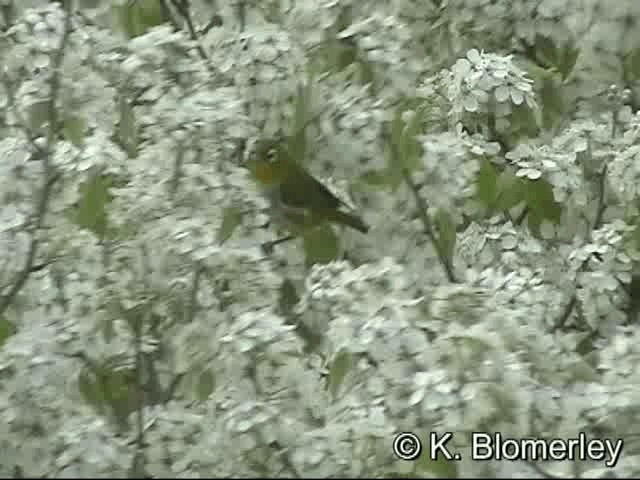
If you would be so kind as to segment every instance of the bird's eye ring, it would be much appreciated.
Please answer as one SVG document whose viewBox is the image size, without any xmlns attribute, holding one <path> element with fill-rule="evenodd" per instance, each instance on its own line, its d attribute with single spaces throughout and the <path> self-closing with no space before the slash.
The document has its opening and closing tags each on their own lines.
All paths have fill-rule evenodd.
<svg viewBox="0 0 640 480">
<path fill-rule="evenodd" d="M 277 153 L 275 148 L 271 148 L 267 151 L 266 158 L 270 163 L 274 163 L 276 161 L 277 157 Z"/>
</svg>

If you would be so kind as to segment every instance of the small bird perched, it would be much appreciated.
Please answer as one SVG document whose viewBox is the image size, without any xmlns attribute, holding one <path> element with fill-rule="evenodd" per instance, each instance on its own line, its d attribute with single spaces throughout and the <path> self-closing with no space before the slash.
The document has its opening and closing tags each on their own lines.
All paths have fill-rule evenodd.
<svg viewBox="0 0 640 480">
<path fill-rule="evenodd" d="M 370 228 L 357 214 L 343 210 L 342 207 L 348 207 L 292 158 L 281 139 L 261 139 L 256 144 L 246 165 L 257 181 L 270 202 L 270 217 L 282 224 L 295 236 L 302 234 L 307 229 L 327 222 L 344 225 L 366 234 Z"/>
</svg>

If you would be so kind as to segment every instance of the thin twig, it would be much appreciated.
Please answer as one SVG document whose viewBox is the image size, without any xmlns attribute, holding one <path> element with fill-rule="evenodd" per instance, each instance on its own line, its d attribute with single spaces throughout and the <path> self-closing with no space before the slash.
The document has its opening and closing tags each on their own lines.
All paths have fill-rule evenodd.
<svg viewBox="0 0 640 480">
<path fill-rule="evenodd" d="M 171 179 L 169 185 L 169 197 L 173 200 L 178 190 L 179 183 L 183 175 L 183 168 L 185 152 L 184 146 L 182 142 L 178 142 L 177 151 L 175 156 L 174 167 Z"/>
<path fill-rule="evenodd" d="M 518 226 L 521 225 L 524 220 L 529 212 L 530 211 L 530 207 L 528 205 L 524 207 L 522 211 L 514 221 L 513 220 L 514 225 Z"/>
<path fill-rule="evenodd" d="M 175 375 L 173 379 L 165 391 L 163 397 L 163 403 L 167 403 L 174 398 L 177 389 L 185 375 L 184 373 L 180 373 Z"/>
<path fill-rule="evenodd" d="M 143 385 L 143 373 L 142 362 L 143 358 L 142 347 L 142 326 L 143 322 L 137 318 L 134 323 L 135 324 L 134 333 L 135 356 L 136 394 L 137 399 L 136 412 L 136 429 L 137 433 L 135 443 L 136 452 L 133 456 L 129 470 L 129 478 L 138 478 L 146 476 L 145 469 L 146 458 L 145 451 L 144 409 L 146 401 L 145 395 L 146 391 Z"/>
<path fill-rule="evenodd" d="M 212 28 L 222 26 L 223 24 L 222 18 L 219 15 L 215 14 L 210 21 L 201 31 L 201 35 L 206 35 Z"/>
<path fill-rule="evenodd" d="M 244 0 L 239 0 L 237 4 L 237 11 L 239 22 L 240 32 L 244 32 L 246 27 L 246 4 Z"/>
<path fill-rule="evenodd" d="M 428 206 L 426 202 L 420 194 L 419 188 L 414 182 L 408 169 L 402 167 L 401 173 L 405 182 L 412 192 L 423 226 L 424 231 L 427 236 L 433 245 L 439 260 L 443 268 L 448 279 L 452 283 L 457 283 L 453 270 L 451 262 L 448 258 L 432 227 L 428 214 Z M 398 147 L 387 132 L 383 131 L 383 137 L 391 149 L 393 158 L 397 161 L 404 161 L 400 157 Z"/>
<path fill-rule="evenodd" d="M 607 171 L 607 165 L 605 164 L 600 175 L 598 185 L 598 202 L 596 214 L 593 224 L 587 239 L 588 242 L 592 232 L 600 228 L 605 209 L 606 209 L 605 198 L 605 191 Z M 567 304 L 558 318 L 555 322 L 551 330 L 552 333 L 563 327 L 570 316 L 573 312 L 577 304 L 577 297 L 576 293 L 573 293 Z M 589 255 L 581 264 L 577 271 L 577 274 L 583 273 L 586 269 L 591 259 L 592 255 Z"/>
<path fill-rule="evenodd" d="M 203 271 L 203 267 L 201 262 L 197 261 L 194 266 L 193 278 L 192 287 L 190 293 L 187 321 L 189 323 L 193 322 L 198 311 L 198 306 L 197 295 L 200 287 L 200 283 Z"/>
<path fill-rule="evenodd" d="M 186 23 L 191 39 L 195 42 L 197 50 L 202 59 L 206 61 L 208 60 L 208 56 L 201 45 L 193 23 L 190 11 L 190 6 L 188 0 L 171 0 L 172 3 L 177 10 L 179 14 L 183 17 Z"/>
<path fill-rule="evenodd" d="M 275 240 L 263 243 L 261 246 L 262 251 L 267 255 L 271 255 L 275 246 L 295 239 L 296 237 L 293 235 L 289 235 L 282 237 Z"/>
<path fill-rule="evenodd" d="M 448 279 L 452 284 L 457 282 L 452 268 L 450 259 L 448 259 L 441 244 L 436 237 L 431 224 L 428 214 L 428 206 L 420 194 L 418 187 L 413 181 L 409 172 L 406 168 L 402 168 L 402 173 L 405 181 L 412 192 L 423 224 L 424 231 L 434 246 L 435 249 L 440 262 L 444 269 Z"/>
<path fill-rule="evenodd" d="M 144 359 L 144 354 L 142 349 L 143 337 L 145 326 L 151 325 L 151 320 L 153 308 L 151 302 L 146 305 L 144 317 L 138 313 L 133 313 L 134 316 L 129 323 L 133 333 L 133 346 L 135 358 L 136 419 L 136 451 L 133 457 L 130 469 L 130 473 L 133 478 L 139 477 L 144 470 L 145 456 L 145 448 L 144 409 L 147 404 L 147 390 L 145 386 L 143 367 Z M 149 258 L 147 250 L 143 245 L 141 248 L 141 277 L 146 279 L 150 277 L 151 273 L 148 262 Z"/>
</svg>

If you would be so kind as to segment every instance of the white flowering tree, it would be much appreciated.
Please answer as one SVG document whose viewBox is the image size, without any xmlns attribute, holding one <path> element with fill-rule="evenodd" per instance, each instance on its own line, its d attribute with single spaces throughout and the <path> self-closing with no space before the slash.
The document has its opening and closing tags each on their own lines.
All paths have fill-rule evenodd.
<svg viewBox="0 0 640 480">
<path fill-rule="evenodd" d="M 1 0 L 0 16 L 0 477 L 493 477 L 590 478 L 640 475 L 640 232 L 636 229 L 640 215 L 640 4 L 635 0 L 451 0 L 447 1 L 225 0 Z M 279 233 L 267 225 L 266 202 L 242 165 L 257 138 L 283 133 L 301 163 L 363 215 L 372 230 L 366 235 L 336 229 L 278 245 L 270 252 L 260 247 Z M 482 461 L 474 457 L 474 432 L 510 439 L 573 440 L 624 442 L 618 454 L 548 460 L 524 455 L 505 461 L 505 449 Z M 412 444 L 395 441 L 405 431 L 422 440 L 422 455 L 409 462 Z M 453 433 L 446 449 L 461 456 L 451 460 L 429 437 Z"/>
</svg>

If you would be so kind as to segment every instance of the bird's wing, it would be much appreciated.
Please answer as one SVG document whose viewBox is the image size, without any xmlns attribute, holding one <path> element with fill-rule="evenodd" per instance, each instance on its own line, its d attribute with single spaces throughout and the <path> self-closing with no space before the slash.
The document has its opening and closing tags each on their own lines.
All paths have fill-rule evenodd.
<svg viewBox="0 0 640 480">
<path fill-rule="evenodd" d="M 302 180 L 285 182 L 281 188 L 281 199 L 284 203 L 294 207 L 304 208 L 310 204 L 317 208 L 338 209 L 343 203 L 321 183 L 305 171 L 297 173 L 294 178 L 304 179 Z"/>
</svg>

